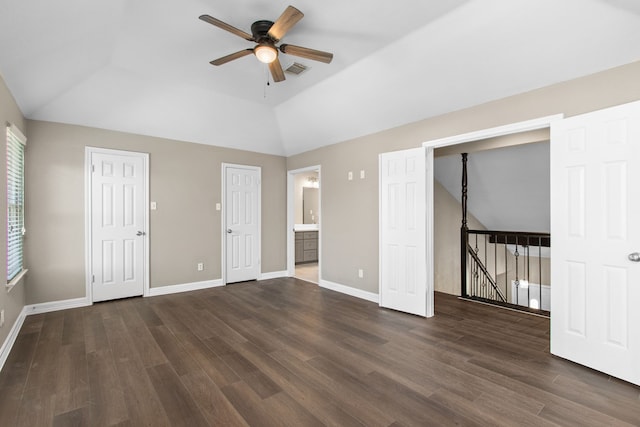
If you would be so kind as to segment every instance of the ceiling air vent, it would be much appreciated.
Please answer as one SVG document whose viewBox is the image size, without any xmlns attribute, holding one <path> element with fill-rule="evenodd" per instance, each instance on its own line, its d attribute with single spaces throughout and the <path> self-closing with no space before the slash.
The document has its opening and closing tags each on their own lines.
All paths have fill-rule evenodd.
<svg viewBox="0 0 640 427">
<path fill-rule="evenodd" d="M 302 64 L 295 62 L 292 65 L 285 69 L 285 72 L 296 75 L 299 75 L 308 70 L 308 67 Z"/>
</svg>

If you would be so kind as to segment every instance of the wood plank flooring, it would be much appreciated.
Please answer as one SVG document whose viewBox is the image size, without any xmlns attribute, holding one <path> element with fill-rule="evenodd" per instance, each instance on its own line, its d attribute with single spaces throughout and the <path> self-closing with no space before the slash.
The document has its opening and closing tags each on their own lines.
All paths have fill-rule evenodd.
<svg viewBox="0 0 640 427">
<path fill-rule="evenodd" d="M 88 307 L 27 317 L 0 377 L 0 426 L 322 426 L 444 426 L 449 425 L 572 426 L 640 425 L 640 388 L 549 355 L 549 320 L 468 302 L 443 294 L 436 294 L 436 317 L 425 319 L 380 308 L 375 304 L 340 294 L 300 280 L 289 278 L 239 284 L 189 293 L 114 301 Z"/>
</svg>

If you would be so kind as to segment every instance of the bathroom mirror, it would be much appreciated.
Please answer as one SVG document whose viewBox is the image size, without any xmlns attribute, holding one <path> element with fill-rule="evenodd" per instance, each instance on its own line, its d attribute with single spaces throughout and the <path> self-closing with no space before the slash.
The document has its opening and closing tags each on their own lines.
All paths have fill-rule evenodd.
<svg viewBox="0 0 640 427">
<path fill-rule="evenodd" d="M 320 221 L 319 178 L 318 171 L 312 170 L 296 174 L 294 178 L 294 222 L 294 228 L 301 230 L 316 230 Z"/>
<path fill-rule="evenodd" d="M 319 220 L 318 201 L 318 188 L 307 187 L 303 187 L 303 224 L 317 224 Z"/>
</svg>

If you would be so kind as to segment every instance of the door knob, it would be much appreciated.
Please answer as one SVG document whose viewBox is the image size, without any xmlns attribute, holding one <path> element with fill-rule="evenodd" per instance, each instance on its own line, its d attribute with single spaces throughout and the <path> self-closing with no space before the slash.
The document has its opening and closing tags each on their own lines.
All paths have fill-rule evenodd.
<svg viewBox="0 0 640 427">
<path fill-rule="evenodd" d="M 142 231 L 138 231 L 136 234 L 136 236 L 142 236 L 146 235 L 146 233 Z"/>
<path fill-rule="evenodd" d="M 628 255 L 628 259 L 633 262 L 640 262 L 640 253 L 636 252 L 635 252 Z"/>
<path fill-rule="evenodd" d="M 225 231 L 230 234 L 231 232 L 232 234 L 232 230 L 229 228 Z"/>
</svg>

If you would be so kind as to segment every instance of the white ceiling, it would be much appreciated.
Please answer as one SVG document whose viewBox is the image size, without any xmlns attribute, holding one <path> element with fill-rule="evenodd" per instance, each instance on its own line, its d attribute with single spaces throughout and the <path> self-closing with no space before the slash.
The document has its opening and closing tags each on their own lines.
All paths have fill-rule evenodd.
<svg viewBox="0 0 640 427">
<path fill-rule="evenodd" d="M 505 231 L 550 232 L 550 177 L 549 142 L 540 142 L 469 153 L 467 162 L 468 180 L 468 211 L 489 230 Z M 461 199 L 462 162 L 460 154 L 442 157 L 437 157 L 434 162 L 434 176 L 460 203 Z"/>
<path fill-rule="evenodd" d="M 621 65 L 640 59 L 640 2 L 636 0 L 410 0 L 401 2 L 353 0 L 349 1 L 165 0 L 121 0 L 99 1 L 73 0 L 0 0 L 0 71 L 26 118 L 69 123 L 281 155 L 290 155 Z M 235 51 L 252 47 L 251 43 L 197 19 L 206 13 L 250 33 L 250 23 L 260 19 L 275 20 L 290 2 L 306 15 L 284 38 L 283 42 L 334 52 L 334 60 L 330 65 L 297 58 L 312 69 L 298 77 L 287 75 L 287 81 L 266 86 L 266 68 L 250 55 L 217 68 L 207 62 Z M 296 58 L 282 54 L 281 60 L 285 67 Z"/>
</svg>

